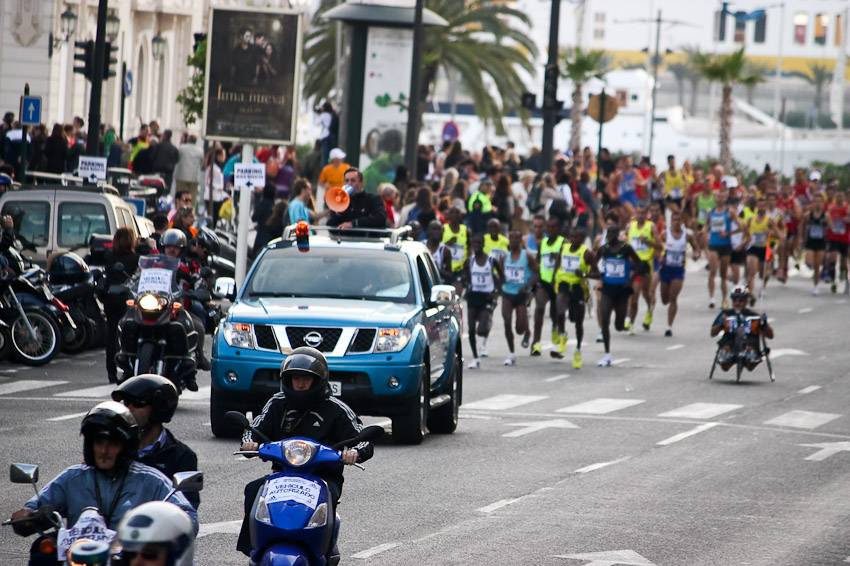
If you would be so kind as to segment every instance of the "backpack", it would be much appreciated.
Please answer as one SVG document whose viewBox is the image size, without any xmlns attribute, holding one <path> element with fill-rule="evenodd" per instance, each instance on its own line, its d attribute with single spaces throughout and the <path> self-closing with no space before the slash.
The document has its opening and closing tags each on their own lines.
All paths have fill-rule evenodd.
<svg viewBox="0 0 850 566">
<path fill-rule="evenodd" d="M 543 204 L 541 203 L 542 187 L 538 186 L 533 186 L 530 191 L 526 201 L 526 205 L 528 209 L 531 214 L 535 214 L 543 208 Z"/>
</svg>

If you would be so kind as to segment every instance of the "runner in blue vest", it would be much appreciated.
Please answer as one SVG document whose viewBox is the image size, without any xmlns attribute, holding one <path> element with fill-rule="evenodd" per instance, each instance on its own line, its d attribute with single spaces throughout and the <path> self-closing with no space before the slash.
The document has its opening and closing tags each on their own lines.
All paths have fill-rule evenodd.
<svg viewBox="0 0 850 566">
<path fill-rule="evenodd" d="M 538 280 L 538 267 L 536 259 L 522 246 L 522 237 L 519 231 L 514 230 L 509 233 L 509 249 L 507 255 L 501 259 L 502 270 L 505 275 L 505 282 L 502 288 L 502 311 L 505 335 L 510 354 L 503 365 L 515 365 L 517 360 L 514 347 L 514 336 L 512 328 L 512 316 L 516 310 L 516 335 L 524 335 L 528 330 L 528 297 Z"/>
</svg>

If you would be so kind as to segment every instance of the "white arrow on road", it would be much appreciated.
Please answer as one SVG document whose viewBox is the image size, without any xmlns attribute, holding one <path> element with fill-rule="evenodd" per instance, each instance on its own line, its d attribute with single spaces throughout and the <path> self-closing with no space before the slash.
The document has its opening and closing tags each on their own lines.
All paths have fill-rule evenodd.
<svg viewBox="0 0 850 566">
<path fill-rule="evenodd" d="M 609 551 L 581 554 L 557 555 L 554 557 L 570 559 L 590 561 L 584 566 L 613 566 L 617 565 L 636 566 L 655 566 L 655 564 L 642 556 L 631 550 L 620 550 L 618 551 Z"/>
<path fill-rule="evenodd" d="M 820 448 L 821 450 L 804 459 L 811 461 L 821 461 L 826 459 L 835 454 L 845 451 L 850 452 L 850 442 L 845 441 L 843 442 L 805 444 L 799 445 L 805 447 Z"/>
<path fill-rule="evenodd" d="M 578 426 L 564 419 L 553 419 L 555 420 L 520 423 L 511 423 L 507 426 L 518 426 L 523 428 L 501 435 L 504 437 L 518 437 L 548 428 L 574 429 L 578 429 Z"/>
</svg>

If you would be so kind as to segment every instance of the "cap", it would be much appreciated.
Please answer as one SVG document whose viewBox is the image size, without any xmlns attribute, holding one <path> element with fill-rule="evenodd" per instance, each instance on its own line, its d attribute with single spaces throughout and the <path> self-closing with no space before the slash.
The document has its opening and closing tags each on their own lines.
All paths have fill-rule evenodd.
<svg viewBox="0 0 850 566">
<path fill-rule="evenodd" d="M 532 178 L 536 177 L 537 173 L 533 170 L 529 169 L 523 169 L 525 170 L 520 170 L 517 174 L 519 179 L 522 179 L 530 177 Z"/>
<path fill-rule="evenodd" d="M 821 179 L 821 174 L 818 170 L 814 170 L 810 173 L 809 178 L 809 180 L 816 181 L 822 180 Z"/>
<path fill-rule="evenodd" d="M 721 181 L 725 184 L 727 188 L 737 188 L 739 184 L 738 183 L 738 178 L 732 175 L 727 175 L 722 177 Z"/>
<path fill-rule="evenodd" d="M 339 148 L 333 148 L 329 153 L 329 157 L 332 159 L 345 159 L 346 157 L 346 153 L 342 150 Z"/>
</svg>

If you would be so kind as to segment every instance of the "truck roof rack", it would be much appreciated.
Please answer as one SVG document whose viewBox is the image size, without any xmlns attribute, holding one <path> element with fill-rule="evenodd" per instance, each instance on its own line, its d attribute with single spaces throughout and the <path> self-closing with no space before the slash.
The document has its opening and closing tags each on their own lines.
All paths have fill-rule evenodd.
<svg viewBox="0 0 850 566">
<path fill-rule="evenodd" d="M 23 184 L 15 190 L 19 191 L 58 190 L 93 193 L 106 194 L 116 196 L 120 196 L 119 191 L 114 186 L 103 183 L 96 185 L 69 185 L 53 183 L 49 184 Z"/>
<path fill-rule="evenodd" d="M 402 240 L 411 239 L 412 227 L 406 226 L 395 228 L 376 229 L 374 228 L 362 228 L 342 229 L 335 227 L 320 225 L 311 225 L 309 230 L 317 232 L 325 232 L 328 237 L 337 239 L 337 241 L 367 241 L 379 239 L 388 239 L 390 244 L 397 244 Z M 295 231 L 296 225 L 289 225 L 284 229 L 282 240 L 287 241 L 295 239 Z"/>
</svg>

